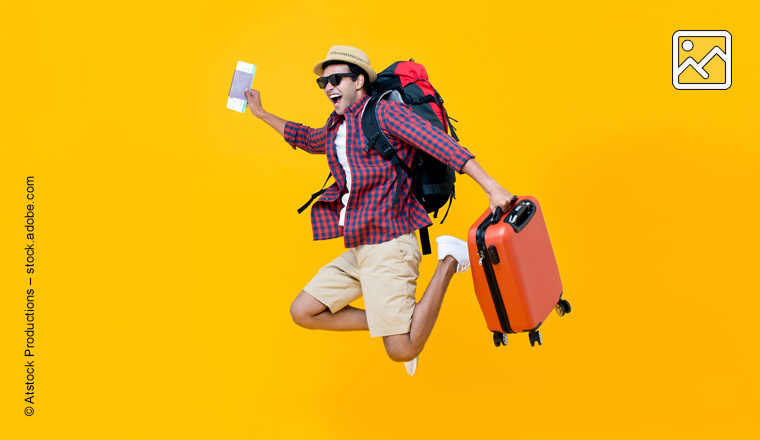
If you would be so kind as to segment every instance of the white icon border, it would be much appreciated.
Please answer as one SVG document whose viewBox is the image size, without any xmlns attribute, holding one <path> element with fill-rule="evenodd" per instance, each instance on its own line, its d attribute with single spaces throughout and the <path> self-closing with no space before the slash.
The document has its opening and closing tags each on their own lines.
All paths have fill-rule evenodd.
<svg viewBox="0 0 760 440">
<path fill-rule="evenodd" d="M 727 31 L 723 30 L 719 31 L 696 31 L 680 30 L 673 33 L 672 58 L 672 83 L 674 87 L 679 90 L 725 90 L 731 87 L 732 81 L 732 49 L 731 34 Z M 680 83 L 678 79 L 678 72 L 679 44 L 678 46 L 679 37 L 724 37 L 726 40 L 726 69 L 725 73 L 726 83 L 713 84 L 685 83 Z"/>
</svg>

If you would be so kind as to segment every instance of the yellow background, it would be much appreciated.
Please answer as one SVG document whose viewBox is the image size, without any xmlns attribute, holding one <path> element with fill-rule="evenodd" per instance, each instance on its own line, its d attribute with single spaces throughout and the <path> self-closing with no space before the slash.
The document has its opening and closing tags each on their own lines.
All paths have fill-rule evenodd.
<svg viewBox="0 0 760 440">
<path fill-rule="evenodd" d="M 608 2 L 318 2 L 190 1 L 172 4 L 141 2 L 38 2 L 5 5 L 0 25 L 3 42 L 0 183 L 0 281 L 0 436 L 10 439 L 197 438 L 423 439 L 428 438 L 758 438 L 758 398 L 758 194 L 759 9 L 756 2 L 639 2 L 617 6 Z M 513 336 L 508 347 L 495 348 L 475 299 L 469 274 L 455 276 L 414 378 L 386 357 L 380 340 L 363 333 L 308 332 L 291 322 L 288 305 L 318 269 L 341 251 L 342 242 L 312 242 L 308 216 L 294 212 L 327 176 L 324 158 L 293 151 L 267 125 L 225 108 L 229 85 L 238 59 L 259 65 L 254 82 L 268 111 L 315 127 L 323 124 L 332 107 L 315 85 L 312 68 L 334 43 L 354 45 L 365 50 L 378 70 L 399 59 L 413 58 L 426 66 L 457 124 L 462 140 L 488 172 L 513 193 L 535 195 L 542 203 L 572 313 L 562 319 L 552 314 L 542 328 L 544 346 L 531 348 L 525 335 Z M 733 83 L 725 91 L 679 91 L 671 86 L 672 35 L 676 30 L 728 30 L 733 36 Z M 36 178 L 36 396 L 33 417 L 24 416 L 25 184 L 29 174 Z M 480 187 L 464 175 L 448 220 L 431 233 L 463 236 L 488 203 Z M 425 286 L 436 264 L 433 256 L 423 258 L 420 285 Z"/>
</svg>

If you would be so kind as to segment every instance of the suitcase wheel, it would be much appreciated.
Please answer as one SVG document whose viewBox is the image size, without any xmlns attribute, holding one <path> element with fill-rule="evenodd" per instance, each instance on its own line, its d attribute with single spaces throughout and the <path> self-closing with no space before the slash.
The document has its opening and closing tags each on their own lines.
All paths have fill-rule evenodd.
<svg viewBox="0 0 760 440">
<path fill-rule="evenodd" d="M 542 345 L 542 340 L 541 336 L 540 331 L 533 331 L 529 333 L 529 339 L 531 346 L 535 346 L 536 341 L 539 345 Z"/>
<path fill-rule="evenodd" d="M 495 346 L 498 347 L 501 345 L 507 346 L 508 342 L 507 334 L 499 332 L 493 332 L 493 341 Z"/>
<path fill-rule="evenodd" d="M 555 312 L 561 317 L 571 312 L 571 308 L 570 304 L 567 300 L 561 299 L 555 307 Z"/>
</svg>

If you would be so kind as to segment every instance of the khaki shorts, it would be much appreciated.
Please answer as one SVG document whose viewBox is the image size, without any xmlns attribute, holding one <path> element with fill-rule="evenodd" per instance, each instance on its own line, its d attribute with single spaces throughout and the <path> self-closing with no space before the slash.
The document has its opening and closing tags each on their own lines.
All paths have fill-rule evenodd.
<svg viewBox="0 0 760 440">
<path fill-rule="evenodd" d="M 337 258 L 322 268 L 303 290 L 328 307 L 333 314 L 363 295 L 365 304 L 370 336 L 375 337 L 409 333 L 415 303 L 415 295 L 421 255 L 415 233 L 411 232 L 381 244 L 357 246 L 349 249 Z"/>
</svg>

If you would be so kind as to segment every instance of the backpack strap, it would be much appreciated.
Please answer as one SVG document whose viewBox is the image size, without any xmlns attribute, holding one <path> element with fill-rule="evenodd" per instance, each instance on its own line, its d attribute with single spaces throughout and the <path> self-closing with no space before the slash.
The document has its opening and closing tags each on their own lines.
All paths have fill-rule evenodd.
<svg viewBox="0 0 760 440">
<path fill-rule="evenodd" d="M 423 95 L 425 96 L 414 98 L 410 98 L 405 101 L 407 104 L 412 105 L 416 105 L 433 102 L 436 102 L 436 98 L 431 95 Z"/>
<path fill-rule="evenodd" d="M 327 178 L 324 183 L 321 190 L 311 195 L 311 197 L 308 202 L 306 202 L 303 206 L 298 209 L 299 214 L 303 212 L 316 198 L 320 196 L 327 190 L 325 187 L 327 183 L 332 175 L 333 174 L 329 173 Z"/>
<path fill-rule="evenodd" d="M 452 124 L 451 121 L 457 122 L 458 123 L 459 121 L 449 116 L 445 110 L 444 108 L 444 112 L 447 119 L 451 137 L 458 142 L 460 141 L 460 140 L 456 134 L 456 130 Z"/>
<path fill-rule="evenodd" d="M 448 127 L 449 133 L 452 138 L 459 143 L 460 140 L 456 134 L 456 131 L 451 122 L 451 121 L 460 122 L 455 119 L 449 116 L 443 104 L 443 100 L 436 90 L 434 102 L 439 106 L 445 119 L 445 123 Z"/>
<path fill-rule="evenodd" d="M 420 243 L 421 249 L 423 255 L 427 255 L 431 253 L 431 248 L 429 236 L 428 227 L 426 226 L 419 229 Z"/>
<path fill-rule="evenodd" d="M 401 176 L 401 169 L 411 178 L 411 170 L 399 157 L 396 150 L 387 138 L 380 127 L 379 120 L 377 116 L 377 103 L 392 91 L 387 91 L 381 95 L 372 97 L 368 102 L 364 109 L 361 119 L 363 132 L 367 140 L 367 144 L 364 149 L 367 153 L 371 147 L 382 155 L 384 159 L 391 161 L 397 173 L 397 185 L 392 204 L 397 205 L 399 201 L 399 196 L 403 183 Z"/>
<path fill-rule="evenodd" d="M 447 217 L 448 214 L 452 203 L 454 198 L 454 195 L 452 194 L 449 199 L 449 201 L 446 212 L 443 217 L 443 218 L 440 223 L 441 224 L 444 222 Z M 439 211 L 436 211 L 436 215 L 437 213 Z"/>
</svg>

